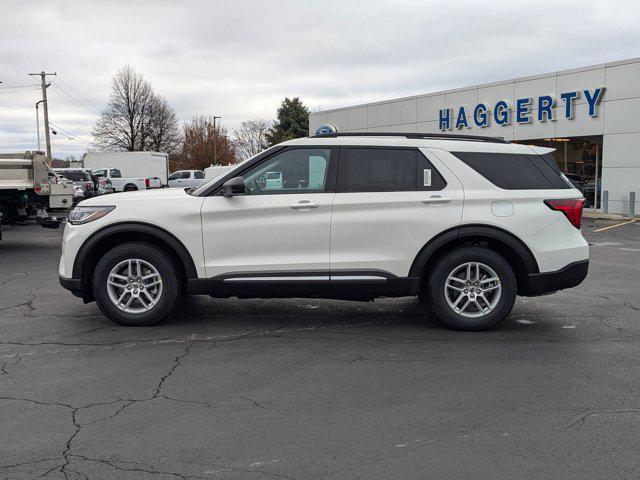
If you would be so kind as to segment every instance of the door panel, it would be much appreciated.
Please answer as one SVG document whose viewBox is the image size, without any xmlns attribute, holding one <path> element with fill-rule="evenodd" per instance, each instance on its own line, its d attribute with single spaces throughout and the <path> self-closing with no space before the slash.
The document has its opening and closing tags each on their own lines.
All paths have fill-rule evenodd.
<svg viewBox="0 0 640 480">
<path fill-rule="evenodd" d="M 337 192 L 334 200 L 331 228 L 331 272 L 381 270 L 400 277 L 406 277 L 413 261 L 421 249 L 431 238 L 445 230 L 461 223 L 463 200 L 462 183 L 436 158 L 427 151 L 426 156 L 431 165 L 446 181 L 446 186 L 438 190 L 426 190 L 417 188 L 431 188 L 424 185 L 424 175 L 433 177 L 434 171 L 424 172 L 418 162 L 416 191 Z M 339 169 L 339 186 L 343 177 L 345 158 L 341 151 Z M 375 177 L 368 185 L 365 180 L 365 188 L 374 183 Z M 394 172 L 398 179 L 403 172 Z M 408 182 L 403 176 L 401 182 Z"/>
<path fill-rule="evenodd" d="M 329 272 L 330 225 L 335 186 L 334 160 L 331 148 L 302 148 L 298 147 L 279 152 L 244 172 L 245 194 L 229 198 L 219 195 L 210 196 L 205 199 L 202 208 L 203 240 L 206 271 L 208 277 L 237 273 L 260 272 L 265 277 L 274 272 Z"/>
</svg>

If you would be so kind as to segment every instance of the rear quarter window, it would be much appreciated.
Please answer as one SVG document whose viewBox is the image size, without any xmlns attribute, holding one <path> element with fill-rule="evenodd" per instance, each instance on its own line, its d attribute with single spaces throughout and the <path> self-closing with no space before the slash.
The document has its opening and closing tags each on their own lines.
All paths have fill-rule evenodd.
<svg viewBox="0 0 640 480">
<path fill-rule="evenodd" d="M 544 159 L 538 155 L 501 153 L 473 152 L 450 152 L 489 181 L 500 188 L 510 190 L 545 189 L 567 189 L 571 188 L 561 177 L 559 169 L 555 169 Z"/>
</svg>

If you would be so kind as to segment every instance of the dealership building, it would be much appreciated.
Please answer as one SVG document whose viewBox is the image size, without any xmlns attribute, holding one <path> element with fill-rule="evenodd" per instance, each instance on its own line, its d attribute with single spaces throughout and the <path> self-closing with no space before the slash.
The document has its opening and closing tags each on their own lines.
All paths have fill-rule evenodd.
<svg viewBox="0 0 640 480">
<path fill-rule="evenodd" d="M 514 142 L 556 148 L 554 156 L 561 169 L 583 186 L 588 208 L 604 209 L 612 213 L 629 213 L 631 193 L 635 191 L 635 213 L 640 212 L 640 58 L 621 61 L 454 89 L 311 113 L 309 120 L 311 133 L 320 125 L 329 124 L 344 132 L 450 133 L 497 136 Z"/>
</svg>

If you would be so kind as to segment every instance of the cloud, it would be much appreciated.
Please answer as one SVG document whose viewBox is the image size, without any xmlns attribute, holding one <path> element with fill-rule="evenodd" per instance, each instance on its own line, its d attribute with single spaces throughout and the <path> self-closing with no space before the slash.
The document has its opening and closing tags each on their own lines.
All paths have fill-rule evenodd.
<svg viewBox="0 0 640 480">
<path fill-rule="evenodd" d="M 272 118 L 283 96 L 299 96 L 313 109 L 330 108 L 440 90 L 628 58 L 637 55 L 640 45 L 640 31 L 637 27 L 640 5 L 637 1 L 591 2 L 578 0 L 525 2 L 501 1 L 324 1 L 320 2 L 239 0 L 235 2 L 213 1 L 29 1 L 3 0 L 3 27 L 0 31 L 1 58 L 0 70 L 0 151 L 12 151 L 35 147 L 35 102 L 41 97 L 37 90 L 13 95 L 2 90 L 5 86 L 32 84 L 34 80 L 26 74 L 42 70 L 59 72 L 51 78 L 50 107 L 54 123 L 79 139 L 87 141 L 96 114 L 108 100 L 111 75 L 127 62 L 144 74 L 158 92 L 167 98 L 183 121 L 196 114 L 221 114 L 224 124 L 233 127 L 243 120 L 256 117 Z M 60 135 L 52 140 L 55 155 L 81 154 L 87 145 Z"/>
</svg>

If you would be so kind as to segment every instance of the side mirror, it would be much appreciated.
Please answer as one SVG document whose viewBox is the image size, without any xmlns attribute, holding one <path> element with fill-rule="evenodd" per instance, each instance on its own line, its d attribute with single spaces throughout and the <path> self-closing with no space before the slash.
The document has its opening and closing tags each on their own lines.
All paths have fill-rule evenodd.
<svg viewBox="0 0 640 480">
<path fill-rule="evenodd" d="M 245 186 L 243 177 L 239 176 L 230 179 L 225 182 L 222 187 L 222 195 L 228 198 L 232 197 L 236 195 L 245 195 Z"/>
</svg>

